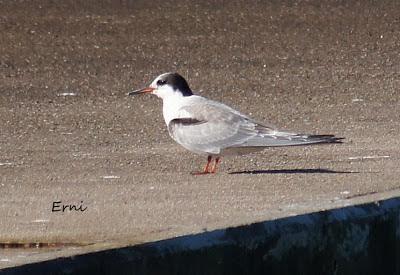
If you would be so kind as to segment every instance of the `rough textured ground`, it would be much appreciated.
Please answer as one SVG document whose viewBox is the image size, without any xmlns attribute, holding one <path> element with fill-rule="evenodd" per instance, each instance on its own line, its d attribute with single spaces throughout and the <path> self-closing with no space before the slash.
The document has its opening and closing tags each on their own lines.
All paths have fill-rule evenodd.
<svg viewBox="0 0 400 275">
<path fill-rule="evenodd" d="M 400 30 L 399 1 L 271 1 L 247 3 L 224 1 L 212 1 L 195 4 L 190 1 L 104 1 L 99 3 L 92 1 L 0 1 L 0 217 L 0 242 L 48 242 L 130 244 L 149 241 L 335 207 L 369 199 L 400 194 L 400 140 L 400 92 Z M 347 138 L 341 145 L 273 149 L 239 158 L 224 159 L 218 175 L 194 177 L 189 174 L 204 165 L 204 157 L 194 155 L 175 144 L 169 137 L 161 113 L 161 101 L 151 96 L 127 98 L 126 91 L 144 86 L 159 74 L 168 71 L 178 71 L 186 77 L 194 91 L 201 95 L 224 102 L 261 121 L 268 121 L 280 127 L 296 131 L 325 134 L 330 133 Z M 83 202 L 86 212 L 51 213 L 52 202 L 59 200 L 69 204 Z M 14 252 L 0 249 L 0 267 L 30 260 L 13 258 Z"/>
</svg>

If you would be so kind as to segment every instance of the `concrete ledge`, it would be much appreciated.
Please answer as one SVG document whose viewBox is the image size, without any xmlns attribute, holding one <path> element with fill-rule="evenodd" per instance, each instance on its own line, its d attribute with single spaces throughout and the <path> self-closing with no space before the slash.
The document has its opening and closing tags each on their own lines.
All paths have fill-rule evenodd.
<svg viewBox="0 0 400 275">
<path fill-rule="evenodd" d="M 400 274 L 400 198 L 393 198 L 372 203 L 291 217 L 209 232 L 134 246 L 32 264 L 3 270 L 2 274 L 164 274 L 266 274 L 337 274 Z"/>
</svg>

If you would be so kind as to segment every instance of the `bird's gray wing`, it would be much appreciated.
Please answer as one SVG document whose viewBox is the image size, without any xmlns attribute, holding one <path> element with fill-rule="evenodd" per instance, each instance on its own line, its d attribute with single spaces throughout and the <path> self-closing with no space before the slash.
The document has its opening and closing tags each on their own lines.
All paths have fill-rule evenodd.
<svg viewBox="0 0 400 275">
<path fill-rule="evenodd" d="M 235 110 L 225 105 L 212 101 L 202 101 L 192 105 L 185 106 L 180 109 L 181 116 L 170 121 L 168 128 L 171 137 L 187 149 L 197 152 L 202 152 L 212 154 L 219 154 L 222 149 L 233 147 L 268 147 L 289 146 L 304 145 L 320 143 L 337 143 L 342 139 L 331 135 L 315 135 L 301 134 L 277 130 L 275 127 L 259 123 Z"/>
<path fill-rule="evenodd" d="M 257 135 L 247 140 L 239 145 L 233 147 L 271 147 L 290 146 L 309 145 L 313 144 L 330 143 L 340 143 L 343 138 L 339 138 L 333 135 L 318 135 L 302 134 L 290 132 L 274 130 L 272 132 L 269 128 L 265 129 L 263 125 L 259 124 L 256 127 Z"/>
<path fill-rule="evenodd" d="M 219 154 L 221 149 L 234 146 L 238 146 L 258 134 L 257 128 L 257 123 L 253 122 L 250 118 L 225 105 L 211 101 L 201 101 L 194 104 L 182 107 L 179 111 L 181 115 L 169 122 L 168 127 L 169 132 L 172 138 L 180 144 L 190 150 L 199 152 L 203 152 L 211 154 Z"/>
</svg>

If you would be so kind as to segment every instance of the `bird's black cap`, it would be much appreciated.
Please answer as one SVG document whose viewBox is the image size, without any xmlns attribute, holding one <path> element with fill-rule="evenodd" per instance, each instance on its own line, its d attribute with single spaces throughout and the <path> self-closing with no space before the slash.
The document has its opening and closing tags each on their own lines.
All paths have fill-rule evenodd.
<svg viewBox="0 0 400 275">
<path fill-rule="evenodd" d="M 189 96 L 193 95 L 192 91 L 189 86 L 187 82 L 180 74 L 176 73 L 168 73 L 166 74 L 161 76 L 157 82 L 157 85 L 162 85 L 167 84 L 171 86 L 174 90 L 178 90 L 182 92 L 183 96 Z"/>
</svg>

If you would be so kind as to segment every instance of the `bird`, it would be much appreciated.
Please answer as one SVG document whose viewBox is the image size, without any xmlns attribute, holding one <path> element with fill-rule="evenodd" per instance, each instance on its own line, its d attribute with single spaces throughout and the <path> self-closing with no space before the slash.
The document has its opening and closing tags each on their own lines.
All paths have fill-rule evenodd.
<svg viewBox="0 0 400 275">
<path fill-rule="evenodd" d="M 163 115 L 169 134 L 173 140 L 191 152 L 207 156 L 207 162 L 203 170 L 191 174 L 198 175 L 214 174 L 222 156 L 235 155 L 242 155 L 263 150 L 270 147 L 295 146 L 330 143 L 342 143 L 342 138 L 331 135 L 322 135 L 302 134 L 279 130 L 275 126 L 265 123 L 261 123 L 246 115 L 222 103 L 194 94 L 183 76 L 175 72 L 168 72 L 157 76 L 147 87 L 129 92 L 128 95 L 153 94 L 162 99 L 163 103 Z"/>
</svg>

